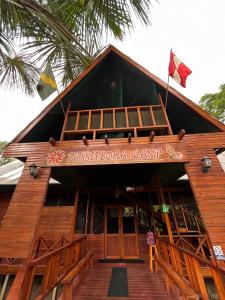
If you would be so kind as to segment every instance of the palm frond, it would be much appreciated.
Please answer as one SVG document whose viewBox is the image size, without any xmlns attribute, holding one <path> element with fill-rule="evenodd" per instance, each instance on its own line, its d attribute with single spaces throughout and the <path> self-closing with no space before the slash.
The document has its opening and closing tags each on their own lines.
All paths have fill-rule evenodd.
<svg viewBox="0 0 225 300">
<path fill-rule="evenodd" d="M 8 89 L 19 89 L 26 94 L 30 96 L 34 95 L 38 79 L 39 70 L 30 63 L 27 58 L 20 55 L 9 56 L 3 53 L 3 59 L 0 60 L 0 68 L 1 72 L 0 79 L 0 84 L 3 88 Z"/>
<path fill-rule="evenodd" d="M 112 34 L 116 38 L 122 39 L 127 31 L 134 27 L 134 14 L 145 26 L 150 23 L 149 16 L 151 0 L 43 0 L 0 0 L 0 66 L 1 70 L 0 85 L 9 88 L 21 88 L 26 94 L 33 95 L 36 89 L 37 71 L 36 63 L 40 67 L 50 62 L 58 75 L 63 86 L 65 85 L 75 77 L 92 61 L 95 56 L 99 52 L 108 33 Z M 15 55 L 14 47 L 12 40 L 20 41 L 20 55 Z"/>
</svg>

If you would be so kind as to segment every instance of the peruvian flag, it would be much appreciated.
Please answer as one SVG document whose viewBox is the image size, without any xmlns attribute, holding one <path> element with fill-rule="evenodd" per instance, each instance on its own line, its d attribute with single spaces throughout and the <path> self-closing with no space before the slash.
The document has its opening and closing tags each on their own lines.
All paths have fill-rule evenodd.
<svg viewBox="0 0 225 300">
<path fill-rule="evenodd" d="M 169 75 L 183 87 L 185 88 L 186 86 L 186 81 L 187 77 L 193 72 L 171 51 L 170 54 L 169 73 Z"/>
</svg>

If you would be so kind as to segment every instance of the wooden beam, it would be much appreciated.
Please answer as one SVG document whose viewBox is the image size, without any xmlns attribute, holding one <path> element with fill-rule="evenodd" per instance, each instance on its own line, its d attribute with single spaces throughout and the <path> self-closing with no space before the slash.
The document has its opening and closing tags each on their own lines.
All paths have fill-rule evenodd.
<svg viewBox="0 0 225 300">
<path fill-rule="evenodd" d="M 88 146 L 86 145 L 88 145 L 88 140 L 86 136 L 83 136 L 82 138 L 84 145 Z"/>
<path fill-rule="evenodd" d="M 155 132 L 153 131 L 151 131 L 149 137 L 150 142 L 152 142 L 155 136 Z"/>
<path fill-rule="evenodd" d="M 66 116 L 64 118 L 64 122 L 60 138 L 60 141 L 64 140 L 64 132 L 66 129 L 68 119 L 69 113 L 71 106 L 71 102 L 69 102 L 67 107 Z M 29 129 L 29 125 L 28 125 L 27 129 Z M 25 128 L 24 132 L 25 130 L 25 133 L 27 133 Z M 35 119 L 33 122 L 34 122 L 37 120 Z M 33 124 L 31 123 L 29 124 L 31 125 Z M 61 99 L 60 100 L 61 102 Z"/>
<path fill-rule="evenodd" d="M 174 244 L 173 234 L 172 231 L 170 222 L 168 213 L 163 213 L 164 219 L 166 224 L 168 235 L 168 236 L 170 243 Z M 158 178 L 159 186 L 159 193 L 161 201 L 161 204 L 166 204 L 166 203 L 164 196 L 164 192 L 162 188 L 161 181 L 160 183 L 160 178 Z"/>
<path fill-rule="evenodd" d="M 108 135 L 106 134 L 104 135 L 105 143 L 108 144 L 109 142 Z"/>
<path fill-rule="evenodd" d="M 131 139 L 132 135 L 129 131 L 128 136 L 128 143 L 131 143 Z"/>
<path fill-rule="evenodd" d="M 178 134 L 179 135 L 177 135 L 179 140 L 181 140 L 184 136 L 186 133 L 187 132 L 183 129 L 181 129 Z"/>
<path fill-rule="evenodd" d="M 170 278 L 180 290 L 183 297 L 184 295 L 186 299 L 199 299 L 199 297 L 195 292 L 183 278 L 176 272 L 171 268 L 171 266 L 162 259 L 156 256 L 155 258 L 157 262 L 164 271 Z"/>
<path fill-rule="evenodd" d="M 73 239 L 73 235 L 75 232 L 76 221 L 77 215 L 78 204 L 80 191 L 80 178 L 79 178 L 76 184 L 76 189 L 74 201 L 74 206 L 73 217 L 73 221 L 71 225 L 71 240 Z"/>
<path fill-rule="evenodd" d="M 52 136 L 51 138 L 50 136 L 49 141 L 52 146 L 55 146 L 56 145 L 56 141 Z"/>
<path fill-rule="evenodd" d="M 14 280 L 11 288 L 7 297 L 8 300 L 19 300 L 20 298 L 20 294 L 23 283 L 25 278 L 26 270 L 27 266 L 25 266 L 20 270 L 18 271 Z"/>
</svg>

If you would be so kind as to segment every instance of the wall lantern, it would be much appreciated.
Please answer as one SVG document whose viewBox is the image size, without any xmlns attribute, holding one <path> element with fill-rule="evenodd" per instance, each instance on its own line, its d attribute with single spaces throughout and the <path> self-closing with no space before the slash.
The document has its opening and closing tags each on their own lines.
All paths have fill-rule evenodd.
<svg viewBox="0 0 225 300">
<path fill-rule="evenodd" d="M 209 168 L 213 167 L 212 166 L 212 163 L 210 158 L 206 156 L 201 159 L 202 165 L 202 171 L 205 173 L 207 173 Z"/>
<path fill-rule="evenodd" d="M 34 164 L 36 163 L 32 163 L 29 167 L 30 174 L 34 179 L 37 178 L 38 174 L 38 167 Z"/>
</svg>

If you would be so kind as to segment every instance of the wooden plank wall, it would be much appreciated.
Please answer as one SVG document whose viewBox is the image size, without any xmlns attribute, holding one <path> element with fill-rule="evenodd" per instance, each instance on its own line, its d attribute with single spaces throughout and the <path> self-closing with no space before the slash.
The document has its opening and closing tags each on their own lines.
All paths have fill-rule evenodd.
<svg viewBox="0 0 225 300">
<path fill-rule="evenodd" d="M 10 201 L 12 196 L 12 192 L 8 191 L 10 192 L 7 192 L 3 191 L 5 192 L 0 191 L 0 225 L 1 227 L 1 222 L 2 222 L 7 210 Z"/>
<path fill-rule="evenodd" d="M 148 259 L 149 255 L 149 251 L 147 243 L 147 234 L 139 234 L 138 239 L 139 244 L 140 258 L 144 259 Z"/>
<path fill-rule="evenodd" d="M 192 135 L 185 138 L 186 149 L 188 152 L 190 162 L 186 164 L 186 169 L 193 192 L 200 211 L 202 215 L 209 236 L 213 245 L 221 245 L 225 254 L 225 174 L 217 157 L 213 148 L 220 144 L 225 146 L 224 137 L 221 139 L 200 139 L 198 135 Z M 207 173 L 203 173 L 201 159 L 205 156 L 212 158 L 212 166 Z"/>
<path fill-rule="evenodd" d="M 24 168 L 21 176 L 11 200 L 2 225 L 0 229 L 0 257 L 17 258 L 27 258 L 31 247 L 35 232 L 36 227 L 42 208 L 50 176 L 50 168 L 42 168 L 37 179 L 32 178 L 29 173 L 29 165 L 32 163 L 33 159 L 28 160 Z"/>
<path fill-rule="evenodd" d="M 103 259 L 105 255 L 104 250 L 104 241 L 105 237 L 104 234 L 87 234 L 87 238 L 86 245 L 88 251 L 93 251 L 95 260 L 96 259 Z M 139 234 L 138 239 L 139 242 L 140 258 L 147 259 L 148 257 L 148 247 L 146 241 L 146 235 L 142 234 Z M 73 236 L 74 239 L 83 236 L 81 235 L 77 234 Z"/>
<path fill-rule="evenodd" d="M 73 229 L 72 227 L 73 221 L 73 215 L 74 207 L 72 206 L 48 206 L 50 207 L 45 207 L 43 208 L 40 220 L 37 231 L 37 237 L 41 235 L 44 239 L 53 241 L 63 236 L 67 238 L 71 238 L 71 233 Z"/>
</svg>

